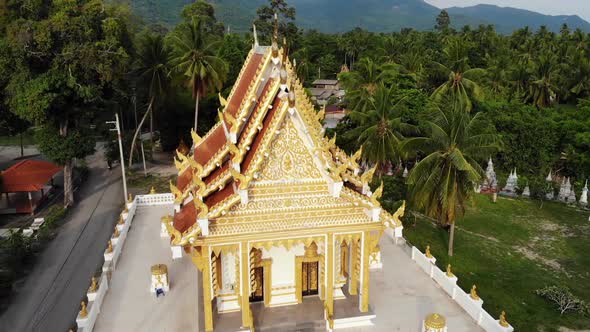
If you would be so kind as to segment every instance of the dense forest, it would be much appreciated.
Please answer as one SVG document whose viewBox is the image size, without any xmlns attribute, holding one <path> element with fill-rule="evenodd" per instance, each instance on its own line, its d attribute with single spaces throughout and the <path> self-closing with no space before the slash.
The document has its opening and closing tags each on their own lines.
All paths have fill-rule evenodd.
<svg viewBox="0 0 590 332">
<path fill-rule="evenodd" d="M 528 183 L 534 196 L 541 197 L 547 189 L 544 180 L 549 171 L 572 179 L 578 190 L 590 173 L 590 37 L 580 29 L 573 30 L 564 24 L 558 34 L 542 27 L 535 31 L 525 26 L 510 35 L 500 35 L 491 25 L 453 29 L 450 15 L 443 11 L 432 24 L 437 29 L 422 32 L 411 29 L 385 33 L 376 33 L 357 28 L 342 34 L 329 34 L 299 28 L 296 24 L 296 11 L 284 1 L 273 1 L 257 10 L 256 26 L 260 43 L 269 44 L 274 12 L 280 13 L 279 33 L 286 40 L 301 81 L 308 87 L 316 78 L 339 78 L 348 93 L 342 105 L 351 112 L 335 131 L 338 145 L 351 153 L 364 144 L 364 159 L 392 167 L 397 173 L 405 167 L 411 167 L 427 153 L 423 150 L 412 150 L 404 144 L 405 139 L 425 135 L 432 122 L 433 108 L 462 108 L 472 117 L 477 117 L 482 135 L 498 136 L 496 152 L 491 150 L 476 160 L 482 165 L 489 156 L 493 158 L 499 171 L 501 186 L 508 171 L 517 168 L 521 189 Z M 215 123 L 218 105 L 217 91 L 227 95 L 253 42 L 252 33 L 228 33 L 224 24 L 216 19 L 214 7 L 202 0 L 183 7 L 180 24 L 171 29 L 145 23 L 122 4 L 110 4 L 97 0 L 58 2 L 40 1 L 28 8 L 25 1 L 2 2 L 0 51 L 1 125 L 13 135 L 34 124 L 42 151 L 63 166 L 92 152 L 96 134 L 108 135 L 103 123 L 117 112 L 122 115 L 127 147 L 131 146 L 136 126 L 159 133 L 163 150 L 174 150 L 181 138 L 190 143 L 190 130 L 196 120 L 193 113 L 198 110 L 198 132 L 203 134 Z M 350 135 L 358 128 L 377 132 L 370 135 Z M 388 143 L 371 149 L 371 140 Z M 387 101 L 382 105 L 376 105 L 380 95 Z"/>
</svg>

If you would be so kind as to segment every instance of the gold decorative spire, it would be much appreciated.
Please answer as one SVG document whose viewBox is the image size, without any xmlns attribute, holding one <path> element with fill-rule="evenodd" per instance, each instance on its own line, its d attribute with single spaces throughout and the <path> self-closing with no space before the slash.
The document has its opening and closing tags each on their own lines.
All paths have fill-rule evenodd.
<svg viewBox="0 0 590 332">
<path fill-rule="evenodd" d="M 370 198 L 373 205 L 375 206 L 379 206 L 379 201 L 378 201 L 381 197 L 383 193 L 383 181 L 381 181 L 381 183 L 379 187 L 374 191 Z"/>
<path fill-rule="evenodd" d="M 278 43 L 279 24 L 278 15 L 275 11 L 274 15 L 274 19 L 273 34 L 273 41 Z"/>
<path fill-rule="evenodd" d="M 309 258 L 313 258 L 318 256 L 318 251 L 317 253 L 318 248 L 315 242 L 312 242 L 309 246 L 305 247 L 305 257 Z"/>
<path fill-rule="evenodd" d="M 222 107 L 226 107 L 228 103 L 226 99 L 220 94 L 222 93 L 218 93 L 218 96 L 220 104 Z"/>
<path fill-rule="evenodd" d="M 113 248 L 111 240 L 108 241 L 107 249 L 107 253 L 111 253 L 113 252 Z"/>
<path fill-rule="evenodd" d="M 86 318 L 88 315 L 86 304 L 84 301 L 81 301 L 81 309 L 79 313 L 80 318 Z"/>
<path fill-rule="evenodd" d="M 156 194 L 156 190 L 154 186 L 151 186 L 151 188 L 149 192 L 149 194 L 154 195 L 152 194 Z"/>
<path fill-rule="evenodd" d="M 502 311 L 499 318 L 499 324 L 503 327 L 509 327 L 510 325 L 506 319 L 506 315 L 505 311 Z"/>
<path fill-rule="evenodd" d="M 123 225 L 125 222 L 125 220 L 124 220 L 122 215 L 121 214 L 118 222 L 118 225 Z"/>
<path fill-rule="evenodd" d="M 433 257 L 430 250 L 430 246 L 428 244 L 425 251 L 425 256 L 428 258 L 433 258 Z"/>
<path fill-rule="evenodd" d="M 454 275 L 451 270 L 451 264 L 448 264 L 446 269 L 446 273 L 447 277 L 451 278 L 455 276 Z"/>
<path fill-rule="evenodd" d="M 97 281 L 96 277 L 92 277 L 91 280 L 91 286 L 90 286 L 88 291 L 91 293 L 95 293 L 96 292 L 98 288 Z"/>
<path fill-rule="evenodd" d="M 191 137 L 193 142 L 193 146 L 195 146 L 202 141 L 202 138 L 198 135 L 194 129 L 195 128 L 191 128 Z"/>
<path fill-rule="evenodd" d="M 480 298 L 477 293 L 476 286 L 477 285 L 473 285 L 470 292 L 470 297 L 474 300 L 480 300 Z"/>
<path fill-rule="evenodd" d="M 114 232 L 112 238 L 118 238 L 120 234 L 117 227 L 115 227 Z"/>
</svg>

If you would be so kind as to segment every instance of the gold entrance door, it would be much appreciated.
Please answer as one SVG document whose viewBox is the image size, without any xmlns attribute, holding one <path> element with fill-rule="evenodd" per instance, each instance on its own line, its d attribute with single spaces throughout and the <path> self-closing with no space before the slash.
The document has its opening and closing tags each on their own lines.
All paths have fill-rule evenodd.
<svg viewBox="0 0 590 332">
<path fill-rule="evenodd" d="M 319 287 L 318 286 L 318 262 L 302 262 L 302 295 L 304 296 L 313 295 L 317 295 Z"/>
<path fill-rule="evenodd" d="M 262 266 L 261 267 L 257 267 L 253 269 L 253 274 L 254 280 L 252 286 L 252 291 L 250 299 L 250 302 L 256 302 L 263 301 L 264 299 L 264 272 L 263 274 L 264 269 Z"/>
</svg>

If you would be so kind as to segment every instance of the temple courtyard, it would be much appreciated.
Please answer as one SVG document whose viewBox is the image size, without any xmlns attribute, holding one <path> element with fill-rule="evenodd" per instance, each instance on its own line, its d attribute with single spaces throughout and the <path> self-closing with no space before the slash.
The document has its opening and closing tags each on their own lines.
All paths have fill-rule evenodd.
<svg viewBox="0 0 590 332">
<path fill-rule="evenodd" d="M 172 212 L 173 206 L 159 206 L 139 207 L 132 223 L 120 258 L 110 280 L 109 287 L 94 329 L 96 331 L 203 331 L 200 274 L 187 255 L 173 261 L 168 238 L 160 237 L 161 216 Z M 397 245 L 385 235 L 380 242 L 383 265 L 382 270 L 372 270 L 370 276 L 370 310 L 368 314 L 377 316 L 371 320 L 375 326 L 344 329 L 338 331 L 421 331 L 422 321 L 427 314 L 436 312 L 446 316 L 449 331 L 482 331 L 468 315 L 411 260 L 409 251 L 405 244 Z M 304 304 L 269 308 L 264 308 L 262 303 L 251 304 L 256 329 L 260 331 L 312 331 L 323 327 L 322 304 L 317 296 L 304 297 Z M 150 291 L 150 266 L 159 263 L 167 264 L 170 281 L 170 291 L 163 297 L 156 298 Z M 238 331 L 241 320 L 240 311 L 213 315 L 215 331 Z M 334 316 L 353 314 L 358 311 L 358 300 L 356 296 L 348 299 L 335 300 Z"/>
</svg>

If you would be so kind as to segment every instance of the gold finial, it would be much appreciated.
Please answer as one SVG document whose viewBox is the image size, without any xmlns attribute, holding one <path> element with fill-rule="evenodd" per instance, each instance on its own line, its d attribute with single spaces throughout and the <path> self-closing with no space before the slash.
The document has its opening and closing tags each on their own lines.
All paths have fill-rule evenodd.
<svg viewBox="0 0 590 332">
<path fill-rule="evenodd" d="M 127 203 L 132 203 L 133 201 L 133 197 L 131 193 L 128 194 Z"/>
<path fill-rule="evenodd" d="M 108 243 L 107 249 L 107 253 L 111 253 L 113 252 L 113 248 L 111 240 L 109 240 Z"/>
<path fill-rule="evenodd" d="M 447 277 L 451 277 L 450 278 L 454 277 L 454 275 L 451 270 L 451 264 L 448 264 L 447 266 L 446 273 Z"/>
<path fill-rule="evenodd" d="M 502 311 L 499 318 L 499 324 L 503 327 L 509 327 L 510 325 L 506 319 L 506 315 L 505 311 Z"/>
<path fill-rule="evenodd" d="M 296 104 L 296 98 L 295 93 L 291 90 L 289 90 L 288 97 L 288 102 L 289 108 L 295 108 Z"/>
<path fill-rule="evenodd" d="M 193 127 L 192 129 L 191 127 L 191 137 L 193 142 L 193 146 L 196 146 L 202 139 L 196 132 Z"/>
<path fill-rule="evenodd" d="M 152 186 L 149 192 L 150 195 L 152 195 L 156 194 L 156 190 L 154 186 Z"/>
<path fill-rule="evenodd" d="M 424 322 L 424 324 L 427 329 L 431 329 L 440 330 L 445 328 L 446 326 L 446 319 L 441 315 L 436 313 L 432 313 L 427 316 Z"/>
<path fill-rule="evenodd" d="M 274 19 L 273 36 L 273 41 L 277 42 L 278 44 L 278 38 L 279 26 L 278 15 L 275 11 L 274 15 Z"/>
<path fill-rule="evenodd" d="M 430 246 L 428 244 L 425 251 L 425 256 L 428 258 L 433 258 L 433 257 L 430 250 Z"/>
<path fill-rule="evenodd" d="M 86 318 L 88 315 L 86 304 L 84 301 L 81 301 L 81 309 L 79 313 L 79 316 L 82 318 Z"/>
<path fill-rule="evenodd" d="M 470 292 L 470 297 L 474 300 L 480 300 L 480 298 L 477 293 L 476 289 L 476 285 L 473 285 Z"/>
<path fill-rule="evenodd" d="M 97 281 L 96 277 L 92 277 L 91 280 L 91 285 L 89 289 L 89 292 L 92 293 L 96 292 L 98 288 Z"/>
<path fill-rule="evenodd" d="M 305 247 L 305 257 L 311 258 L 319 256 L 318 255 L 318 251 L 317 253 L 318 248 L 315 242 L 312 242 L 309 246 Z"/>
<path fill-rule="evenodd" d="M 120 234 L 117 227 L 115 227 L 114 232 L 112 237 L 114 238 L 118 238 Z"/>
</svg>

